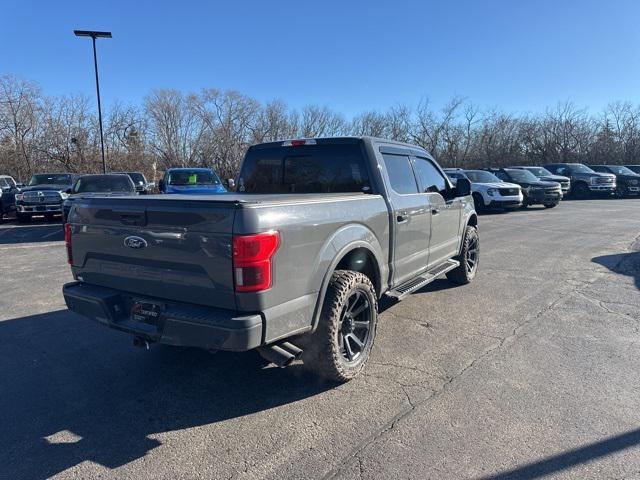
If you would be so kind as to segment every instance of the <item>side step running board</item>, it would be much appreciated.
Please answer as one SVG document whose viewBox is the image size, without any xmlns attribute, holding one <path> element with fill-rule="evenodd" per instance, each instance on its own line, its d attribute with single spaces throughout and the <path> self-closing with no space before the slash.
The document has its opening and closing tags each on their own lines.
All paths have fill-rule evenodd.
<svg viewBox="0 0 640 480">
<path fill-rule="evenodd" d="M 458 267 L 461 264 L 456 260 L 450 259 L 426 272 L 385 293 L 389 297 L 393 298 L 399 301 L 411 293 L 421 288 L 435 280 L 439 276 Z"/>
</svg>

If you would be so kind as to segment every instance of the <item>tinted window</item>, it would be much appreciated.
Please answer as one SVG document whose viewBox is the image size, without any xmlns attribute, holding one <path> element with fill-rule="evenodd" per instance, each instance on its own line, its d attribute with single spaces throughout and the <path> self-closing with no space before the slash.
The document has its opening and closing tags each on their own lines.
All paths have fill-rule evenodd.
<svg viewBox="0 0 640 480">
<path fill-rule="evenodd" d="M 72 183 L 72 179 L 71 175 L 67 174 L 55 174 L 51 175 L 47 174 L 36 174 L 38 175 L 33 175 L 28 184 L 29 186 L 40 185 L 68 185 Z"/>
<path fill-rule="evenodd" d="M 9 188 L 10 186 L 7 180 L 3 178 L 0 178 L 0 188 Z"/>
<path fill-rule="evenodd" d="M 636 173 L 635 172 L 628 168 L 623 166 L 608 166 L 608 171 L 617 175 L 633 175 Z"/>
<path fill-rule="evenodd" d="M 219 178 L 210 170 L 199 170 L 196 169 L 192 170 L 182 170 L 169 172 L 168 177 L 168 184 L 176 186 L 186 186 L 209 185 L 220 184 Z"/>
<path fill-rule="evenodd" d="M 440 173 L 430 160 L 420 158 L 415 158 L 414 163 L 419 182 L 421 187 L 421 191 L 426 191 L 426 189 L 435 187 L 440 194 L 445 195 L 447 188 L 446 180 Z"/>
<path fill-rule="evenodd" d="M 522 170 L 510 169 L 507 170 L 508 174 L 514 181 L 519 182 L 534 182 L 538 181 L 538 178 L 528 170 Z"/>
<path fill-rule="evenodd" d="M 134 192 L 134 187 L 130 178 L 125 175 L 98 175 L 94 176 L 83 176 L 78 179 L 73 188 L 73 193 L 109 192 Z"/>
<path fill-rule="evenodd" d="M 601 166 L 591 166 L 590 168 L 596 172 L 600 172 L 609 173 L 609 171 L 607 167 Z"/>
<path fill-rule="evenodd" d="M 370 188 L 369 178 L 360 144 L 324 144 L 250 149 L 247 153 L 238 182 L 238 191 L 249 193 L 325 193 L 363 192 Z"/>
<path fill-rule="evenodd" d="M 500 183 L 501 179 L 497 177 L 493 174 L 489 172 L 485 171 L 477 170 L 466 170 L 465 173 L 472 183 Z"/>
<path fill-rule="evenodd" d="M 497 171 L 495 175 L 501 180 L 505 181 L 509 181 L 509 178 L 507 174 L 501 171 L 498 172 Z"/>
<path fill-rule="evenodd" d="M 391 186 L 394 191 L 400 194 L 405 194 L 418 193 L 418 189 L 413 171 L 411 166 L 409 157 L 401 155 L 383 154 L 384 159 Z"/>
<path fill-rule="evenodd" d="M 540 177 L 551 175 L 551 172 L 544 168 L 540 167 L 526 167 L 526 171 L 527 170 L 534 174 L 535 176 Z"/>
</svg>

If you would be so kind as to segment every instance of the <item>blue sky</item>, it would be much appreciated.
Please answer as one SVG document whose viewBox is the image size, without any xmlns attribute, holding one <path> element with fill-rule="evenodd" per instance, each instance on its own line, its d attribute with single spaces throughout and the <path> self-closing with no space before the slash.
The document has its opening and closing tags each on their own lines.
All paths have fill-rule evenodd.
<svg viewBox="0 0 640 480">
<path fill-rule="evenodd" d="M 263 101 L 277 97 L 296 107 L 311 103 L 327 105 L 350 116 L 360 111 L 383 109 L 398 103 L 413 105 L 426 95 L 439 104 L 458 94 L 484 107 L 493 107 L 512 112 L 535 112 L 567 99 L 595 111 L 614 100 L 629 100 L 640 103 L 640 0 L 563 0 L 367 1 L 202 1 L 60 1 L 0 0 L 3 22 L 0 32 L 0 74 L 11 73 L 39 82 L 46 94 L 85 93 L 93 98 L 94 88 L 90 40 L 73 37 L 72 29 L 112 30 L 114 37 L 99 43 L 101 89 L 106 105 L 117 99 L 138 105 L 151 89 L 170 87 L 193 92 L 205 87 L 234 89 Z"/>
</svg>

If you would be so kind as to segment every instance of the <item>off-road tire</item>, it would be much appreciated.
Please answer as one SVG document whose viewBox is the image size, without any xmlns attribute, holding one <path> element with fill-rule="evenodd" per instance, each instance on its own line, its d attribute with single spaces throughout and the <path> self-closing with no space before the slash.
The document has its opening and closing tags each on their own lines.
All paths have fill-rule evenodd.
<svg viewBox="0 0 640 480">
<path fill-rule="evenodd" d="M 474 278 L 477 272 L 479 260 L 480 247 L 479 238 L 476 227 L 468 225 L 465 230 L 465 234 L 463 240 L 461 252 L 455 259 L 460 262 L 460 265 L 454 269 L 446 273 L 448 280 L 457 284 L 462 285 L 470 283 Z M 468 265 L 468 261 L 470 252 L 475 246 L 476 252 L 474 268 L 470 269 Z"/>
<path fill-rule="evenodd" d="M 326 293 L 318 326 L 314 333 L 305 337 L 303 342 L 304 350 L 302 357 L 305 367 L 321 377 L 336 382 L 346 382 L 357 376 L 363 369 L 370 355 L 375 338 L 377 322 L 377 313 L 378 309 L 376 292 L 369 278 L 362 273 L 348 270 L 336 270 L 333 274 Z M 349 362 L 344 357 L 339 344 L 339 328 L 347 300 L 350 296 L 356 290 L 365 295 L 370 307 L 369 335 L 363 349 L 355 361 Z"/>
<path fill-rule="evenodd" d="M 557 206 L 559 204 L 557 203 L 548 203 L 543 205 L 545 206 L 543 207 L 548 208 L 553 208 Z"/>
</svg>

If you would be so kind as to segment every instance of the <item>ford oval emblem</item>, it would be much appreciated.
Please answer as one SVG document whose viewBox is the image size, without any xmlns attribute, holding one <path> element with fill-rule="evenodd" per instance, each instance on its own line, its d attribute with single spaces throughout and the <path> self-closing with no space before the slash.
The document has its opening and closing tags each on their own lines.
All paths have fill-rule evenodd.
<svg viewBox="0 0 640 480">
<path fill-rule="evenodd" d="M 135 249 L 139 249 L 147 247 L 148 244 L 146 240 L 140 237 L 136 236 L 129 236 L 124 239 L 124 245 L 127 247 Z"/>
</svg>

